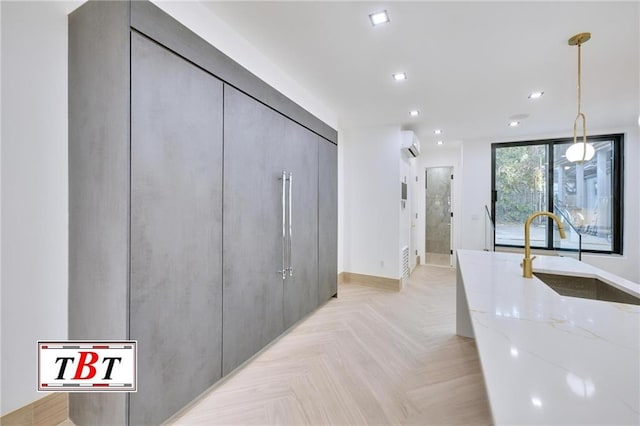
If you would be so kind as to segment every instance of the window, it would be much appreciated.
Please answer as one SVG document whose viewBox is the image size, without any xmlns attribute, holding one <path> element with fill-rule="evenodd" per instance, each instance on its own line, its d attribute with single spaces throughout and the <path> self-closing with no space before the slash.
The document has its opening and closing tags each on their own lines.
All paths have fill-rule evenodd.
<svg viewBox="0 0 640 426">
<path fill-rule="evenodd" d="M 550 211 L 559 216 L 564 225 L 567 236 L 563 241 L 555 231 L 551 219 L 544 217 L 537 218 L 531 225 L 531 246 L 551 250 L 578 250 L 578 234 L 582 235 L 582 249 L 587 252 L 610 253 L 622 254 L 622 167 L 623 135 L 589 136 L 587 141 L 595 146 L 595 154 L 592 159 L 581 164 L 568 162 L 565 157 L 566 150 L 572 142 L 573 138 L 511 143 L 497 143 L 492 145 L 492 213 L 495 220 L 495 245 L 500 246 L 511 246 L 522 247 L 524 243 L 524 222 L 529 215 L 537 211 Z"/>
</svg>

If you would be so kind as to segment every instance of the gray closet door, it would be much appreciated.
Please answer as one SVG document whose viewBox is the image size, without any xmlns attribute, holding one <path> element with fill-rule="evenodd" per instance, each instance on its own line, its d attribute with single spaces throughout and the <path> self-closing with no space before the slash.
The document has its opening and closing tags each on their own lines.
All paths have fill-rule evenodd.
<svg viewBox="0 0 640 426">
<path fill-rule="evenodd" d="M 138 392 L 130 395 L 130 425 L 159 424 L 197 396 L 221 377 L 222 265 L 222 82 L 157 44 L 136 33 L 132 33 L 131 231 L 130 338 L 138 341 Z"/>
<path fill-rule="evenodd" d="M 319 137 L 319 243 L 319 284 L 318 291 L 321 304 L 337 293 L 337 247 L 338 211 L 337 205 L 338 195 L 338 170 L 337 146 Z"/>
<path fill-rule="evenodd" d="M 287 120 L 285 131 L 285 145 L 282 155 L 285 160 L 285 169 L 292 174 L 291 189 L 291 265 L 293 269 L 293 277 L 288 275 L 284 282 L 284 308 L 285 328 L 288 328 L 316 308 L 318 304 L 318 143 L 316 135 L 291 120 Z"/>
<path fill-rule="evenodd" d="M 282 183 L 280 179 L 284 161 L 281 157 L 286 118 L 230 86 L 224 85 L 224 229 L 223 233 L 224 255 L 223 334 L 223 374 L 227 374 L 249 358 L 284 331 L 282 275 L 276 272 L 282 269 Z"/>
</svg>

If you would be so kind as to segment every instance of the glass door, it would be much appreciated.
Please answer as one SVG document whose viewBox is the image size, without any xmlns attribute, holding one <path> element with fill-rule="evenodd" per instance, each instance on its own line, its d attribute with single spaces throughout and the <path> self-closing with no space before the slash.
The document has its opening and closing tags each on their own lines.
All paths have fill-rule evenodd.
<svg viewBox="0 0 640 426">
<path fill-rule="evenodd" d="M 426 222 L 425 243 L 425 260 L 427 264 L 446 266 L 452 265 L 452 220 L 453 216 L 451 199 L 452 192 L 451 187 L 452 185 L 453 167 L 435 167 L 426 169 L 426 205 L 425 218 Z"/>
</svg>

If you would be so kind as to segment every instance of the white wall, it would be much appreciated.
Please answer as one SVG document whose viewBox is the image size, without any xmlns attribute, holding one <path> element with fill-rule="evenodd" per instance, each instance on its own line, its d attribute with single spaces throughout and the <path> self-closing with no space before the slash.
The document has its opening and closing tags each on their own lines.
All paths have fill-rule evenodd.
<svg viewBox="0 0 640 426">
<path fill-rule="evenodd" d="M 640 177 L 638 165 L 640 161 L 640 139 L 638 126 L 622 129 L 603 129 L 589 130 L 589 135 L 625 133 L 624 178 L 624 228 L 623 255 L 601 255 L 583 254 L 583 261 L 636 282 L 640 282 L 640 271 L 638 267 L 640 256 L 640 222 L 638 188 Z M 464 142 L 462 150 L 462 200 L 461 229 L 462 233 L 461 248 L 484 249 L 484 205 L 490 206 L 491 176 L 491 142 L 487 141 Z M 518 140 L 538 140 L 571 136 L 566 134 L 550 134 L 526 137 Z"/>
<path fill-rule="evenodd" d="M 36 339 L 63 339 L 67 338 L 68 220 L 67 133 L 67 14 L 75 6 L 68 2 L 10 2 L 2 1 L 2 15 L 2 205 L 2 395 L 0 413 L 5 414 L 43 396 L 35 391 L 37 366 L 36 361 Z"/>
<path fill-rule="evenodd" d="M 396 279 L 401 277 L 399 252 L 400 242 L 399 230 L 400 216 L 400 172 L 399 163 L 401 138 L 399 126 L 350 129 L 340 129 L 340 143 L 342 147 L 342 174 L 339 178 L 343 186 L 343 228 L 343 271 Z"/>
<path fill-rule="evenodd" d="M 407 200 L 404 207 L 399 202 L 399 216 L 400 220 L 399 225 L 399 250 L 405 246 L 409 246 L 409 267 L 411 271 L 415 265 L 415 251 L 412 240 L 412 232 L 415 221 L 412 217 L 414 209 L 414 204 L 416 201 L 412 195 L 412 187 L 415 186 L 416 166 L 416 159 L 408 157 L 405 153 L 401 151 L 401 145 L 398 146 L 399 160 L 399 178 L 398 182 L 407 182 Z M 401 188 L 400 183 L 398 184 L 396 197 L 400 200 Z M 400 265 L 401 269 L 400 273 L 402 276 L 402 257 L 400 251 Z M 401 133 L 405 136 L 406 130 Z M 411 139 L 413 136 L 413 132 L 411 132 Z"/>
<path fill-rule="evenodd" d="M 0 4 L 1 16 L 2 109 L 1 188 L 1 273 L 2 287 L 1 310 L 1 357 L 0 416 L 45 396 L 35 391 L 36 375 L 36 339 L 67 339 L 68 245 L 67 61 L 67 14 L 83 2 L 44 1 L 40 2 L 10 2 L 2 0 Z M 296 83 L 200 4 L 193 2 L 161 3 L 163 9 L 315 115 L 335 127 L 336 115 Z"/>
<path fill-rule="evenodd" d="M 3 383 L 2 378 L 2 332 L 1 328 L 2 308 L 2 243 L 1 245 L 2 237 L 2 115 L 0 112 L 0 415 L 2 415 L 2 388 L 1 384 Z M 0 101 L 2 98 L 2 56 L 0 53 Z M 0 4 L 0 52 L 2 49 L 2 33 L 1 29 L 2 25 L 2 7 Z M 1 109 L 1 101 L 0 103 L 0 111 Z"/>
<path fill-rule="evenodd" d="M 345 271 L 343 257 L 344 259 L 344 172 L 344 140 L 341 129 L 339 130 L 338 139 L 339 139 L 338 146 L 338 273 L 341 273 Z"/>
<path fill-rule="evenodd" d="M 425 250 L 426 252 L 426 224 L 425 219 L 426 205 L 425 174 L 427 168 L 436 167 L 453 167 L 454 178 L 453 183 L 452 206 L 454 214 L 453 223 L 453 236 L 454 266 L 456 261 L 455 256 L 455 250 L 460 247 L 460 238 L 462 225 L 460 219 L 462 211 L 461 201 L 463 177 L 461 171 L 461 150 L 459 147 L 455 148 L 450 148 L 442 147 L 442 149 L 433 149 L 428 151 L 424 151 L 418 158 L 417 166 L 418 186 L 418 195 L 417 199 L 418 203 L 417 212 L 418 210 L 417 231 L 419 241 L 418 249 L 422 264 L 424 264 L 426 259 Z"/>
<path fill-rule="evenodd" d="M 415 213 L 417 201 L 416 182 L 416 159 L 410 157 L 401 150 L 402 146 L 406 146 L 412 143 L 415 135 L 413 131 L 405 130 L 401 132 L 401 144 L 398 148 L 400 159 L 400 182 L 406 182 L 407 186 L 407 200 L 404 207 L 400 206 L 399 241 L 397 246 L 401 249 L 405 246 L 409 246 L 409 271 L 412 271 L 416 264 L 415 244 L 417 239 L 415 224 L 416 226 Z M 400 266 L 402 274 L 402 256 L 400 256 Z M 398 191 L 401 191 L 399 186 Z"/>
<path fill-rule="evenodd" d="M 337 115 L 315 96 L 311 94 L 258 50 L 251 45 L 228 25 L 225 21 L 219 18 L 208 8 L 201 3 L 192 1 L 158 0 L 151 0 L 159 7 L 221 51 L 251 71 L 257 76 L 332 127 L 337 129 Z"/>
<path fill-rule="evenodd" d="M 484 210 L 485 206 L 491 207 L 491 142 L 464 142 L 461 151 L 461 181 L 456 182 L 461 188 L 461 206 L 457 221 L 460 228 L 461 236 L 459 248 L 484 250 L 484 228 L 485 224 L 484 217 Z"/>
</svg>

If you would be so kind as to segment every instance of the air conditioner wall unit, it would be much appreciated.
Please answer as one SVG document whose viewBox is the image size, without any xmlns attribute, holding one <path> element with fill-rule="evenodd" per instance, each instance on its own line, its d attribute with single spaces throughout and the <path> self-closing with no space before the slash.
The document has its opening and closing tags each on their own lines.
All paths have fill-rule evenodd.
<svg viewBox="0 0 640 426">
<path fill-rule="evenodd" d="M 420 153 L 420 142 L 413 131 L 401 131 L 402 145 L 402 150 L 409 158 L 413 158 L 417 157 Z"/>
</svg>

